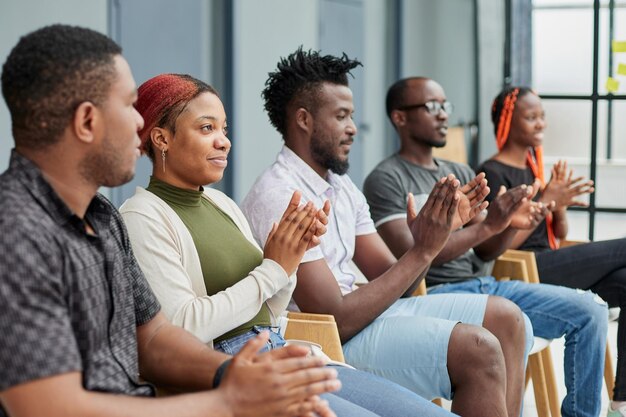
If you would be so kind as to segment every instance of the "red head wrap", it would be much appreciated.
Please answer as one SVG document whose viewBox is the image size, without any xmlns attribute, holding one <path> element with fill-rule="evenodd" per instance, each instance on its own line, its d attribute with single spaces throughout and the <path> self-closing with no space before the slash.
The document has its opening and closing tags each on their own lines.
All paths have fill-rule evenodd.
<svg viewBox="0 0 626 417">
<path fill-rule="evenodd" d="M 185 104 L 193 98 L 198 92 L 198 86 L 188 78 L 177 74 L 162 74 L 154 77 L 143 83 L 138 89 L 138 97 L 136 107 L 137 111 L 141 114 L 144 119 L 144 128 L 138 133 L 142 143 L 141 149 L 145 153 L 148 149 L 149 135 L 153 128 L 159 123 L 163 123 L 163 117 L 167 114 L 174 108 Z M 178 111 L 182 111 L 181 107 Z"/>
</svg>

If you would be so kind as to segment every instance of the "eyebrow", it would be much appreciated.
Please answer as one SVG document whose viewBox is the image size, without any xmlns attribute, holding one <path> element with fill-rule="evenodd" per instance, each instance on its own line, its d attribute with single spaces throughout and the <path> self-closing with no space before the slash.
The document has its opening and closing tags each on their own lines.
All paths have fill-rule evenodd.
<svg viewBox="0 0 626 417">
<path fill-rule="evenodd" d="M 219 120 L 214 116 L 204 115 L 199 117 L 194 121 L 198 121 L 209 120 L 217 122 Z"/>
</svg>

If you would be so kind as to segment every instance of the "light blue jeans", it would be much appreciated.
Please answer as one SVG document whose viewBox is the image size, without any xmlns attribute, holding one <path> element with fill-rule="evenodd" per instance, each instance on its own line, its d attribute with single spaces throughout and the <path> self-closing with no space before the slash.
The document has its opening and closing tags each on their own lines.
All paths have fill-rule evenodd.
<svg viewBox="0 0 626 417">
<path fill-rule="evenodd" d="M 329 403 L 334 412 L 340 417 L 372 417 L 376 416 L 393 417 L 403 416 L 448 417 L 455 415 L 437 406 L 408 390 L 382 378 L 360 371 L 338 366 L 332 366 L 337 370 L 342 386 L 341 390 L 335 393 L 322 395 Z M 225 353 L 234 355 L 244 346 L 246 342 L 264 330 L 270 330 L 270 339 L 263 350 L 265 351 L 283 346 L 285 342 L 281 336 L 270 328 L 255 326 L 251 331 L 224 341 L 216 342 L 214 348 Z"/>
<path fill-rule="evenodd" d="M 519 281 L 497 281 L 492 277 L 471 278 L 463 282 L 436 285 L 428 289 L 429 294 L 463 293 L 497 295 L 508 299 L 518 305 L 531 321 L 535 336 L 551 339 L 565 336 L 565 347 L 564 370 L 567 394 L 562 404 L 562 416 L 567 417 L 574 416 L 597 417 L 601 409 L 601 396 L 605 349 L 607 333 L 607 307 L 605 302 L 592 292 L 545 284 L 529 284 Z"/>
</svg>

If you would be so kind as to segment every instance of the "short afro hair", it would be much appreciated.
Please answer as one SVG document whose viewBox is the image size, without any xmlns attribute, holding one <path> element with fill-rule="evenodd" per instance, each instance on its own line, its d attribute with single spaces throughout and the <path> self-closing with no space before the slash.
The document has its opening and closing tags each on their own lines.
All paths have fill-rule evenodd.
<svg viewBox="0 0 626 417">
<path fill-rule="evenodd" d="M 329 83 L 348 86 L 348 75 L 355 67 L 363 65 L 359 61 L 350 59 L 345 53 L 340 57 L 329 55 L 322 56 L 318 51 L 303 51 L 301 45 L 296 51 L 285 58 L 281 58 L 277 66 L 277 70 L 270 73 L 262 93 L 265 109 L 268 114 L 271 124 L 285 137 L 286 131 L 287 107 L 293 102 L 299 107 L 304 107 L 313 112 L 317 110 L 318 100 L 318 93 L 323 83 Z"/>
<path fill-rule="evenodd" d="M 396 81 L 393 85 L 389 87 L 386 97 L 385 105 L 386 107 L 386 113 L 390 120 L 392 111 L 399 109 L 404 106 L 407 105 L 405 95 L 406 90 L 407 92 L 409 81 L 425 81 L 430 79 L 423 77 L 417 76 L 415 77 L 410 77 L 406 78 Z"/>
<path fill-rule="evenodd" d="M 104 102 L 116 77 L 114 56 L 121 54 L 121 48 L 105 35 L 86 28 L 58 24 L 42 28 L 24 36 L 12 50 L 3 66 L 1 79 L 3 95 L 11 114 L 13 134 L 16 146 L 28 148 L 44 148 L 57 142 L 73 116 L 76 109 L 82 102 L 88 101 L 98 105 Z"/>
</svg>

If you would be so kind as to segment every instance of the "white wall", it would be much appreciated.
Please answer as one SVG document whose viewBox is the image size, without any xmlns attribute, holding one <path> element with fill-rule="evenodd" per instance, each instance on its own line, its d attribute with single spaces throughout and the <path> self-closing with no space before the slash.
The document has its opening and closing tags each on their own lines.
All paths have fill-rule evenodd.
<svg viewBox="0 0 626 417">
<path fill-rule="evenodd" d="M 234 169 L 234 186 L 233 199 L 241 201 L 259 174 L 273 162 L 283 143 L 282 138 L 270 124 L 264 109 L 261 95 L 268 73 L 275 70 L 279 58 L 288 55 L 301 45 L 306 49 L 319 49 L 319 0 L 268 0 L 261 2 L 254 0 L 235 0 L 234 5 L 234 93 L 233 114 L 229 123 L 234 126 L 232 138 L 234 159 L 230 169 Z M 365 11 L 365 55 L 362 59 L 367 93 L 364 108 L 355 110 L 363 114 L 369 129 L 358 133 L 358 138 L 364 145 L 364 172 L 368 173 L 384 157 L 385 129 L 384 97 L 388 86 L 385 61 L 388 31 L 385 25 L 388 0 L 365 0 L 363 4 Z"/>
<path fill-rule="evenodd" d="M 43 26 L 56 23 L 72 24 L 90 28 L 106 34 L 107 30 L 107 0 L 60 0 L 56 1 L 38 0 L 23 0 L 15 1 L 3 0 L 0 10 L 0 62 L 4 63 L 11 50 L 22 36 Z M 7 168 L 11 148 L 13 148 L 10 117 L 4 99 L 0 104 L 0 173 Z"/>
<path fill-rule="evenodd" d="M 474 102 L 475 98 L 476 60 L 474 48 L 474 2 L 470 0 L 403 0 L 403 23 L 402 66 L 401 71 L 402 77 L 415 76 L 425 76 L 434 79 L 442 85 L 448 98 L 455 106 L 454 114 L 450 118 L 451 125 L 473 121 L 475 110 Z"/>
<path fill-rule="evenodd" d="M 365 54 L 363 59 L 366 94 L 364 102 L 364 109 L 356 109 L 364 115 L 363 120 L 367 121 L 368 131 L 361 131 L 358 135 L 364 146 L 363 159 L 363 169 L 365 176 L 386 156 L 386 150 L 389 149 L 388 143 L 394 140 L 391 134 L 393 131 L 385 113 L 385 99 L 387 90 L 390 84 L 394 82 L 393 74 L 388 74 L 388 55 L 386 51 L 391 47 L 394 40 L 392 27 L 387 27 L 387 15 L 390 1 L 386 0 L 365 0 Z"/>
<path fill-rule="evenodd" d="M 478 30 L 479 46 L 478 51 L 479 79 L 478 140 L 478 163 L 487 160 L 497 151 L 491 118 L 491 105 L 493 100 L 502 88 L 503 84 L 503 73 L 505 30 L 505 3 L 500 0 L 478 0 L 477 4 L 478 20 Z"/>
<path fill-rule="evenodd" d="M 264 109 L 261 95 L 268 73 L 275 69 L 279 58 L 288 55 L 302 45 L 306 48 L 317 49 L 318 39 L 318 2 L 314 0 L 295 1 L 291 0 L 234 0 L 234 72 L 233 76 L 234 92 L 233 115 L 229 115 L 233 133 L 232 138 L 234 159 L 230 169 L 234 169 L 234 201 L 241 201 L 258 175 L 273 162 L 283 143 L 279 134 L 270 124 Z"/>
</svg>

